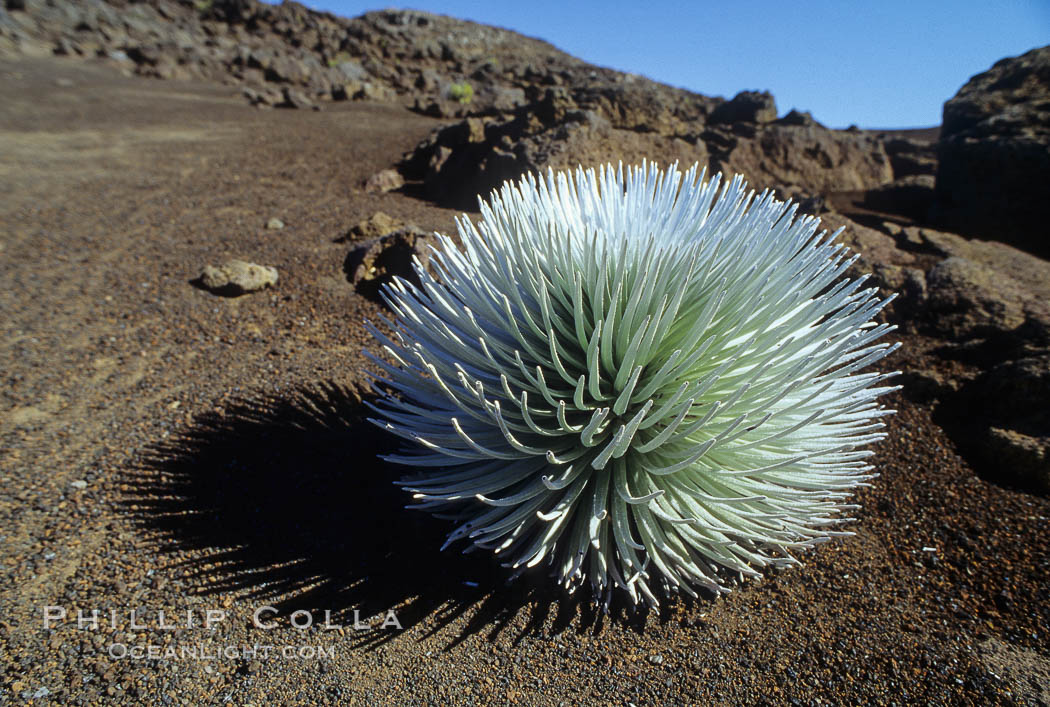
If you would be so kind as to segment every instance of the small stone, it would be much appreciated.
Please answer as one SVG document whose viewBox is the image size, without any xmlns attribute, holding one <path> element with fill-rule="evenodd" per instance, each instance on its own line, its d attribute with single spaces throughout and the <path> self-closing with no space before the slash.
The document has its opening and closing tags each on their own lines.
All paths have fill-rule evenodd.
<svg viewBox="0 0 1050 707">
<path fill-rule="evenodd" d="M 74 489 L 82 490 L 86 488 L 88 484 L 86 480 L 75 480 L 70 484 Z"/>
<path fill-rule="evenodd" d="M 375 239 L 394 231 L 403 226 L 403 222 L 395 219 L 383 212 L 377 211 L 369 218 L 361 221 L 349 230 L 343 240 L 358 240 Z"/>
<path fill-rule="evenodd" d="M 661 654 L 655 654 L 648 657 L 648 659 L 651 664 L 657 665 L 661 665 L 664 660 Z"/>
<path fill-rule="evenodd" d="M 198 281 L 200 286 L 216 294 L 227 296 L 236 296 L 266 288 L 275 285 L 278 280 L 278 273 L 275 268 L 256 264 L 234 259 L 229 261 L 220 267 L 210 266 L 205 266 Z"/>
<path fill-rule="evenodd" d="M 318 107 L 308 98 L 304 92 L 298 89 L 290 87 L 285 87 L 283 91 L 284 102 L 279 105 L 282 107 L 301 109 L 317 109 Z"/>
<path fill-rule="evenodd" d="M 805 126 L 820 126 L 809 111 L 800 111 L 793 109 L 784 116 L 775 122 L 782 125 Z"/>
<path fill-rule="evenodd" d="M 278 90 L 270 88 L 261 88 L 245 87 L 242 92 L 252 105 L 261 108 L 269 108 L 279 103 L 283 100 L 283 95 Z"/>
<path fill-rule="evenodd" d="M 402 187 L 405 183 L 404 177 L 396 169 L 385 169 L 374 174 L 367 179 L 363 187 L 367 193 L 385 193 Z"/>
<path fill-rule="evenodd" d="M 269 219 L 266 224 L 266 228 L 270 230 L 282 230 L 285 226 L 284 222 L 279 219 L 275 217 Z"/>
</svg>

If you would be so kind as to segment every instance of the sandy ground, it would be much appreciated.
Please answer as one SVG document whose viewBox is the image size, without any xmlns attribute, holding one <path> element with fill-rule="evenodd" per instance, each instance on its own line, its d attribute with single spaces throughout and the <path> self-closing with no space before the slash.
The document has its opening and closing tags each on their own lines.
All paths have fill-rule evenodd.
<svg viewBox="0 0 1050 707">
<path fill-rule="evenodd" d="M 1050 702 L 1050 502 L 979 480 L 955 452 L 926 406 L 898 394 L 892 402 L 899 410 L 876 460 L 882 476 L 861 494 L 856 536 L 806 555 L 806 566 L 743 585 L 726 598 L 671 602 L 659 612 L 638 616 L 616 607 L 609 617 L 547 588 L 542 576 L 505 587 L 502 570 L 486 557 L 439 551 L 444 523 L 401 508 L 406 500 L 390 482 L 400 473 L 373 458 L 391 444 L 362 419 L 364 320 L 381 308 L 356 294 L 343 273 L 348 227 L 380 210 L 428 229 L 452 230 L 454 213 L 400 193 L 361 193 L 361 180 L 394 162 L 438 123 L 395 107 L 361 104 L 330 106 L 324 112 L 256 111 L 225 87 L 124 77 L 112 67 L 42 59 L 0 62 L 0 563 L 0 703 L 293 704 L 793 704 Z M 190 284 L 204 265 L 236 257 L 279 268 L 277 288 L 234 299 L 216 297 Z M 911 339 L 887 367 L 914 366 L 936 342 Z M 272 216 L 287 224 L 281 231 L 264 228 Z"/>
</svg>

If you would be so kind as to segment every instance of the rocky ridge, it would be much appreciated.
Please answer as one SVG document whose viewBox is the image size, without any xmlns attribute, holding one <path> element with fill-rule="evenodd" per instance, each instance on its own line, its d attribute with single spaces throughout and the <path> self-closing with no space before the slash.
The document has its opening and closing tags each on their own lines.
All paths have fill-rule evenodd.
<svg viewBox="0 0 1050 707">
<path fill-rule="evenodd" d="M 407 163 L 406 177 L 424 182 L 429 197 L 472 209 L 476 195 L 523 171 L 562 167 L 581 158 L 589 162 L 615 160 L 634 161 L 651 154 L 745 174 L 755 185 L 779 187 L 785 195 L 810 196 L 833 190 L 865 190 L 890 182 L 897 176 L 930 172 L 932 164 L 895 143 L 895 160 L 879 135 L 826 129 L 805 113 L 793 110 L 779 120 L 773 96 L 746 90 L 729 101 L 659 84 L 646 78 L 590 65 L 543 42 L 509 31 L 422 12 L 374 11 L 351 20 L 313 11 L 291 1 L 275 7 L 253 0 L 154 0 L 130 4 L 113 0 L 11 0 L 0 14 L 0 52 L 48 53 L 107 61 L 139 74 L 170 79 L 202 78 L 240 86 L 246 99 L 259 107 L 318 108 L 328 101 L 363 100 L 398 102 L 415 111 L 443 119 L 475 119 L 419 146 Z M 464 187 L 448 194 L 448 181 L 462 182 Z"/>
</svg>

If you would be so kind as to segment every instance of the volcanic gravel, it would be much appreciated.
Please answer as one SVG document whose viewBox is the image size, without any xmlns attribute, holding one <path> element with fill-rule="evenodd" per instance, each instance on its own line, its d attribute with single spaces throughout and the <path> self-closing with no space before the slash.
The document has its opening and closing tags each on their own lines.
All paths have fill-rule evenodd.
<svg viewBox="0 0 1050 707">
<path fill-rule="evenodd" d="M 439 550 L 447 525 L 402 507 L 408 500 L 391 482 L 400 472 L 374 459 L 392 444 L 367 422 L 364 348 L 376 350 L 361 322 L 381 315 L 381 305 L 357 295 L 343 272 L 347 229 L 379 210 L 428 230 L 451 231 L 454 214 L 400 191 L 366 195 L 363 181 L 393 164 L 440 123 L 394 106 L 348 102 L 320 112 L 255 110 L 227 87 L 124 76 L 111 66 L 29 58 L 0 62 L 0 535 L 0 702 L 12 704 L 580 704 L 1046 704 L 1050 699 L 1050 546 L 1047 499 L 997 486 L 975 476 L 931 417 L 931 405 L 897 393 L 888 402 L 899 410 L 874 460 L 881 476 L 860 493 L 855 535 L 806 554 L 804 566 L 741 585 L 728 597 L 668 600 L 659 612 L 634 613 L 617 604 L 607 616 L 576 597 L 563 596 L 538 575 L 507 586 L 504 571 L 487 556 Z M 232 258 L 273 266 L 281 273 L 276 287 L 236 298 L 218 297 L 193 285 L 203 266 Z M 885 368 L 936 367 L 938 342 L 909 336 Z M 101 612 L 99 626 L 77 625 L 76 610 Z M 402 627 L 379 628 L 390 609 Z M 47 609 L 67 616 L 45 629 Z M 263 608 L 268 627 L 254 627 L 253 613 Z"/>
</svg>

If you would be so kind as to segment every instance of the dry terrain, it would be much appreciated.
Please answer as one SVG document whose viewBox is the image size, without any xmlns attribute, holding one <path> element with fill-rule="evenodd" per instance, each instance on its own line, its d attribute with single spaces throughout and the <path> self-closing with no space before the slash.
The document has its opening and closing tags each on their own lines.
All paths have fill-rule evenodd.
<svg viewBox="0 0 1050 707">
<path fill-rule="evenodd" d="M 505 586 L 501 569 L 485 557 L 439 551 L 445 524 L 402 508 L 406 500 L 391 483 L 400 472 L 374 459 L 391 444 L 364 420 L 366 318 L 376 319 L 382 306 L 357 294 L 344 272 L 349 228 L 379 211 L 429 230 L 450 231 L 455 213 L 405 192 L 365 193 L 360 185 L 429 135 L 441 123 L 393 104 L 344 102 L 316 111 L 253 109 L 229 86 L 129 76 L 101 63 L 25 57 L 0 61 L 0 578 L 0 703 L 15 704 L 524 704 L 1045 704 L 1050 702 L 1050 501 L 979 479 L 932 417 L 932 404 L 898 394 L 890 402 L 899 410 L 876 457 L 880 478 L 861 493 L 856 535 L 808 554 L 803 567 L 747 583 L 725 598 L 670 601 L 659 612 L 637 615 L 616 606 L 608 616 L 548 588 L 542 576 Z M 276 287 L 237 298 L 216 296 L 192 284 L 203 267 L 234 257 L 278 268 Z M 929 355 L 939 344 L 909 333 L 903 351 L 882 365 L 903 370 L 951 365 Z M 100 611 L 99 625 L 77 625 L 77 611 Z M 390 610 L 401 627 L 379 627 Z M 252 625 L 258 609 L 267 629 Z"/>
</svg>

